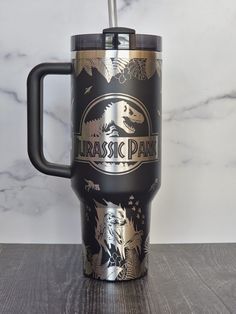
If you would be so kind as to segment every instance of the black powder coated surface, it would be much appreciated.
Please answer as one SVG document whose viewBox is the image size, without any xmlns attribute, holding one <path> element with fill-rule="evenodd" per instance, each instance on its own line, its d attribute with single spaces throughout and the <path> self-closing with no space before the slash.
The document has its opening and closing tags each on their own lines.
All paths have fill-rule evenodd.
<svg viewBox="0 0 236 314">
<path fill-rule="evenodd" d="M 156 54 L 147 52 L 145 58 L 141 58 L 137 52 L 124 69 L 124 74 L 112 75 L 111 79 L 107 79 L 106 72 L 99 67 L 93 67 L 89 73 L 86 70 L 88 66 L 82 57 L 74 60 L 74 71 L 72 77 L 72 133 L 74 134 L 72 148 L 72 187 L 82 204 L 82 227 L 83 241 L 85 248 L 85 273 L 105 279 L 111 276 L 114 268 L 118 273 L 115 280 L 127 280 L 142 276 L 146 271 L 146 257 L 148 249 L 150 218 L 150 202 L 161 186 L 161 75 L 155 70 L 156 60 Z M 145 162 L 139 162 L 136 155 L 130 159 L 128 157 L 132 150 L 130 143 L 137 145 L 140 158 L 151 157 Z M 144 69 L 150 59 L 154 68 L 153 74 L 149 78 Z M 124 116 L 133 126 L 133 131 L 129 132 L 123 123 Z M 115 144 L 123 145 L 123 158 L 119 152 L 115 153 Z M 104 54 L 107 62 L 112 60 L 109 53 Z M 117 57 L 118 62 L 128 62 L 125 58 Z M 139 122 L 133 124 L 131 119 L 135 116 Z M 84 63 L 82 70 L 77 70 Z M 85 56 L 90 60 L 87 51 Z M 117 170 L 109 170 L 116 166 Z M 111 131 L 115 133 L 108 136 Z M 123 75 L 125 80 L 120 80 Z"/>
<path fill-rule="evenodd" d="M 63 245 L 1 244 L 0 249 L 0 314 L 39 314 L 43 313 L 54 314 L 83 313 L 94 314 L 101 313 L 108 314 L 133 313 L 138 314 L 159 313 L 220 313 L 236 313 L 236 244 L 191 244 L 169 245 L 151 245 L 149 274 L 144 278 L 127 282 L 109 283 L 86 278 L 82 275 L 82 249 L 80 245 Z"/>
<path fill-rule="evenodd" d="M 161 129 L 162 125 L 161 116 L 157 114 L 162 111 L 161 96 L 161 80 L 156 72 L 149 80 L 140 80 L 134 79 L 128 80 L 124 84 L 120 84 L 118 80 L 113 77 L 110 83 L 107 83 L 103 76 L 95 69 L 92 76 L 88 75 L 84 70 L 77 78 L 75 74 L 72 77 L 72 97 L 74 101 L 72 108 L 72 118 L 73 132 L 78 134 L 82 131 L 80 129 L 82 116 L 89 104 L 98 97 L 108 94 L 122 94 L 136 98 L 144 104 L 149 115 L 150 121 L 151 135 L 158 134 L 158 159 L 156 162 L 144 163 L 135 171 L 120 175 L 109 175 L 96 171 L 88 164 L 75 162 L 75 157 L 78 153 L 75 148 L 72 154 L 72 186 L 81 199 L 87 199 L 86 191 L 84 189 L 84 178 L 92 178 L 94 181 L 103 185 L 102 192 L 101 198 L 109 199 L 110 194 L 117 194 L 119 200 L 126 199 L 132 194 L 137 194 L 137 197 L 141 198 L 148 204 L 160 187 L 161 183 Z M 128 138 L 132 136 L 149 136 L 144 123 L 137 126 L 137 131 L 133 134 L 120 134 Z M 95 115 L 90 117 L 91 120 L 99 118 L 104 110 L 100 103 L 94 110 Z M 154 189 L 149 190 L 157 177 L 159 180 Z M 84 92 L 88 86 L 92 86 L 91 92 L 87 94 Z M 103 102 L 106 106 L 111 101 Z M 88 195 L 91 199 L 92 190 Z M 101 194 L 94 191 L 93 194 Z M 118 101 L 114 98 L 112 101 Z M 97 111 L 101 108 L 101 112 Z M 74 145 L 77 144 L 74 140 Z"/>
</svg>

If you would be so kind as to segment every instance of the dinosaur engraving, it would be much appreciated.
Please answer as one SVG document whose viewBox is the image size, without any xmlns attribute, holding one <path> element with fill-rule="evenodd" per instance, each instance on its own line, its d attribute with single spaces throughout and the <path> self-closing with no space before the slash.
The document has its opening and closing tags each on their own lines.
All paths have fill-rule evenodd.
<svg viewBox="0 0 236 314">
<path fill-rule="evenodd" d="M 91 190 L 100 191 L 100 187 L 99 184 L 95 184 L 94 182 L 90 180 L 84 179 L 86 183 L 85 188 L 85 190 L 89 192 Z"/>
<path fill-rule="evenodd" d="M 86 274 L 91 275 L 96 278 L 111 280 L 127 280 L 137 278 L 146 272 L 147 266 L 147 258 L 142 258 L 142 252 L 147 256 L 148 250 L 149 238 L 147 238 L 143 245 L 144 230 L 138 229 L 138 225 L 135 224 L 133 217 L 128 217 L 127 212 L 128 208 L 107 201 L 103 199 L 103 204 L 93 199 L 96 211 L 96 215 L 95 238 L 100 248 L 95 251 L 88 245 L 85 248 L 84 254 L 85 262 L 85 270 Z M 129 197 L 135 202 L 134 196 Z"/>
<path fill-rule="evenodd" d="M 126 102 L 122 100 L 117 102 L 112 102 L 106 106 L 105 110 L 100 118 L 83 123 L 82 128 L 82 136 L 86 138 L 87 137 L 98 137 L 102 135 L 107 135 L 111 137 L 115 137 L 120 135 L 119 132 L 119 128 L 128 134 L 133 134 L 136 130 L 136 124 L 141 124 L 144 122 L 144 118 L 143 114 L 136 110 L 131 105 Z"/>
<path fill-rule="evenodd" d="M 110 254 L 111 247 L 112 243 L 115 247 L 120 246 L 124 243 L 123 234 L 123 226 L 126 224 L 127 220 L 123 212 L 120 207 L 112 203 L 108 202 L 107 204 L 108 208 L 106 213 L 105 214 L 102 219 L 98 220 L 98 224 L 96 232 L 96 236 L 97 240 L 101 247 L 102 248 L 109 254 Z M 100 204 L 97 202 L 95 203 L 101 208 L 105 208 L 104 205 Z"/>
</svg>

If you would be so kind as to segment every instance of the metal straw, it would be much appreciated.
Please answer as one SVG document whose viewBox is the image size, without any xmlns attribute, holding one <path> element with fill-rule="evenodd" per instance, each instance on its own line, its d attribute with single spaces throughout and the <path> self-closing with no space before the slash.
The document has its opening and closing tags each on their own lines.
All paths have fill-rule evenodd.
<svg viewBox="0 0 236 314">
<path fill-rule="evenodd" d="M 116 27 L 118 26 L 117 21 L 117 11 L 116 0 L 108 0 L 108 4 L 109 18 L 109 27 Z"/>
</svg>

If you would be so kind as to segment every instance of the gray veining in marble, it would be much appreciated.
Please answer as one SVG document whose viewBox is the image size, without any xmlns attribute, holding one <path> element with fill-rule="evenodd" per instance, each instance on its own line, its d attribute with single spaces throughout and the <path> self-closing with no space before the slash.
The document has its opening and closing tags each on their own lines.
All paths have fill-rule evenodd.
<svg viewBox="0 0 236 314">
<path fill-rule="evenodd" d="M 189 119 L 211 119 L 213 118 L 218 119 L 216 118 L 222 119 L 227 117 L 227 116 L 232 114 L 236 109 L 235 101 L 236 99 L 236 91 L 233 91 L 228 93 L 207 98 L 207 99 L 193 105 L 187 106 L 167 112 L 166 111 L 167 116 L 164 121 L 182 120 Z M 217 103 L 221 106 L 221 102 L 220 101 L 224 100 L 228 100 L 232 102 L 228 104 L 229 110 L 225 110 L 228 108 L 223 107 L 224 113 L 220 112 L 219 116 L 216 115 L 214 110 L 212 110 L 213 108 L 208 109 L 207 107 L 212 106 L 216 107 Z"/>
</svg>

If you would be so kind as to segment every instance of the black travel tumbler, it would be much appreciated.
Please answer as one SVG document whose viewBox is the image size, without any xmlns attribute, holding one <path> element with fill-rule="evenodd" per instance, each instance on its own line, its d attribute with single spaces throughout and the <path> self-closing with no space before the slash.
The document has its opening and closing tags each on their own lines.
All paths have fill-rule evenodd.
<svg viewBox="0 0 236 314">
<path fill-rule="evenodd" d="M 161 172 L 161 37 L 136 34 L 134 29 L 113 27 L 104 30 L 102 34 L 76 35 L 71 39 L 72 63 L 45 63 L 37 65 L 30 73 L 28 79 L 28 151 L 31 162 L 40 171 L 49 175 L 71 178 L 72 186 L 81 203 L 83 249 L 84 263 L 84 275 L 101 280 L 118 281 L 136 279 L 147 273 L 150 221 L 150 203 L 160 186 Z M 42 102 L 43 97 L 42 93 L 43 77 L 50 74 L 64 74 L 71 75 L 72 91 L 72 139 L 71 166 L 67 166 L 50 163 L 45 158 L 43 153 Z"/>
</svg>

